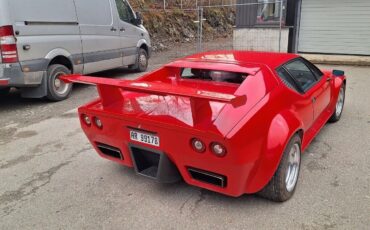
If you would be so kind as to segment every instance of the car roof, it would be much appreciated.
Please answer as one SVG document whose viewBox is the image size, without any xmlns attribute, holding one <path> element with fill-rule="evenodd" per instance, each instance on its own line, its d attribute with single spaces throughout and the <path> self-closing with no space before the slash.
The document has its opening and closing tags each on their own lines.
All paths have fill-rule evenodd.
<svg viewBox="0 0 370 230">
<path fill-rule="evenodd" d="M 290 53 L 263 52 L 251 51 L 226 50 L 218 50 L 216 51 L 212 51 L 199 53 L 195 54 L 182 58 L 176 61 L 183 61 L 206 62 L 216 62 L 228 64 L 246 64 L 253 65 L 251 64 L 262 65 L 266 65 L 272 69 L 274 69 L 279 66 L 295 58 L 299 57 L 298 55 Z"/>
</svg>

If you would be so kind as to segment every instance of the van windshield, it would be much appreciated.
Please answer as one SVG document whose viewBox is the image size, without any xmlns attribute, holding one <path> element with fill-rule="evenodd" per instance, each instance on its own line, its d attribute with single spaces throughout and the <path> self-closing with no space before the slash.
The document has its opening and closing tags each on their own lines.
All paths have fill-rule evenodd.
<svg viewBox="0 0 370 230">
<path fill-rule="evenodd" d="M 187 68 L 183 68 L 181 74 L 181 78 L 184 79 L 194 79 L 207 81 L 222 82 L 226 82 L 231 83 L 240 84 L 245 80 L 247 76 L 246 74 L 233 72 L 214 70 L 203 69 Z"/>
</svg>

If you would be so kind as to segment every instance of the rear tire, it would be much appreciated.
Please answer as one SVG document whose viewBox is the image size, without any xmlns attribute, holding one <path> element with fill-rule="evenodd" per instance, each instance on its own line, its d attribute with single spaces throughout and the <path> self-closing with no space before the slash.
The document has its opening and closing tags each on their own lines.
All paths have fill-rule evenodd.
<svg viewBox="0 0 370 230">
<path fill-rule="evenodd" d="M 301 159 L 301 140 L 300 136 L 296 134 L 292 138 L 289 142 L 284 152 L 278 168 L 270 181 L 258 194 L 263 197 L 273 201 L 280 202 L 286 201 L 292 197 L 295 191 L 299 175 Z"/>
<path fill-rule="evenodd" d="M 11 88 L 9 87 L 5 87 L 7 88 L 0 88 L 0 96 L 5 96 L 9 94 Z"/>
<path fill-rule="evenodd" d="M 148 58 L 148 54 L 146 50 L 140 47 L 137 59 L 135 64 L 128 67 L 131 69 L 138 72 L 145 72 L 147 70 L 149 57 Z"/>
<path fill-rule="evenodd" d="M 68 83 L 64 83 L 63 81 L 58 78 L 61 76 L 71 74 L 71 72 L 68 68 L 63 65 L 57 64 L 53 64 L 48 67 L 47 72 L 47 98 L 52 101 L 59 101 L 64 100 L 68 98 L 71 92 L 72 88 L 72 84 Z"/>
<path fill-rule="evenodd" d="M 330 121 L 331 123 L 339 121 L 341 117 L 343 110 L 345 99 L 345 85 L 343 84 L 340 89 L 340 90 L 336 104 L 335 109 L 332 115 L 329 119 L 329 123 Z"/>
</svg>

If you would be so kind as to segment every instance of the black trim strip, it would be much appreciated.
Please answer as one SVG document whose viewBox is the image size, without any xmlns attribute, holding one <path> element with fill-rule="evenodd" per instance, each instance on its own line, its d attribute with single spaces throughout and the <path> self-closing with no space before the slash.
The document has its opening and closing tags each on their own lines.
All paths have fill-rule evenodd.
<svg viewBox="0 0 370 230">
<path fill-rule="evenodd" d="M 126 48 L 114 50 L 110 50 L 93 52 L 82 54 L 75 54 L 68 57 L 67 57 L 73 64 L 74 65 L 78 65 L 91 63 L 96 62 L 113 59 L 116 58 L 120 58 L 122 53 L 123 53 L 124 58 L 126 56 L 136 55 L 138 50 L 137 51 L 137 47 L 132 47 L 134 48 Z M 45 71 L 47 68 L 50 60 L 43 58 L 39 59 L 36 59 L 24 61 L 20 62 L 23 70 L 26 67 L 30 69 L 26 72 L 30 72 Z M 79 64 L 78 61 L 82 61 Z"/>
<path fill-rule="evenodd" d="M 44 71 L 47 69 L 49 61 L 48 59 L 43 58 L 41 59 L 36 59 L 25 61 L 21 61 L 20 63 L 22 67 L 23 71 L 26 68 L 28 68 L 28 71 L 26 72 L 33 72 Z"/>
<path fill-rule="evenodd" d="M 79 23 L 75 21 L 71 22 L 63 21 L 65 22 L 61 21 L 59 22 L 45 21 L 24 21 L 25 25 L 79 25 Z"/>
</svg>

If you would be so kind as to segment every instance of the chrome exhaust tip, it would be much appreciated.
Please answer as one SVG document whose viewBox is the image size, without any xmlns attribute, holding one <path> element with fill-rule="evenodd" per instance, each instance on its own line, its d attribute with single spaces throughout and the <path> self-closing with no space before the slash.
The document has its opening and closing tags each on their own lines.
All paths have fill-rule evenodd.
<svg viewBox="0 0 370 230">
<path fill-rule="evenodd" d="M 226 176 L 198 169 L 192 168 L 188 168 L 188 171 L 193 179 L 206 183 L 214 185 L 220 187 L 224 188 L 227 184 L 227 180 Z"/>
<path fill-rule="evenodd" d="M 97 148 L 99 149 L 102 154 L 112 158 L 114 158 L 118 159 L 123 160 L 123 157 L 121 152 L 120 149 L 117 148 L 109 145 L 100 143 L 96 143 Z"/>
</svg>

